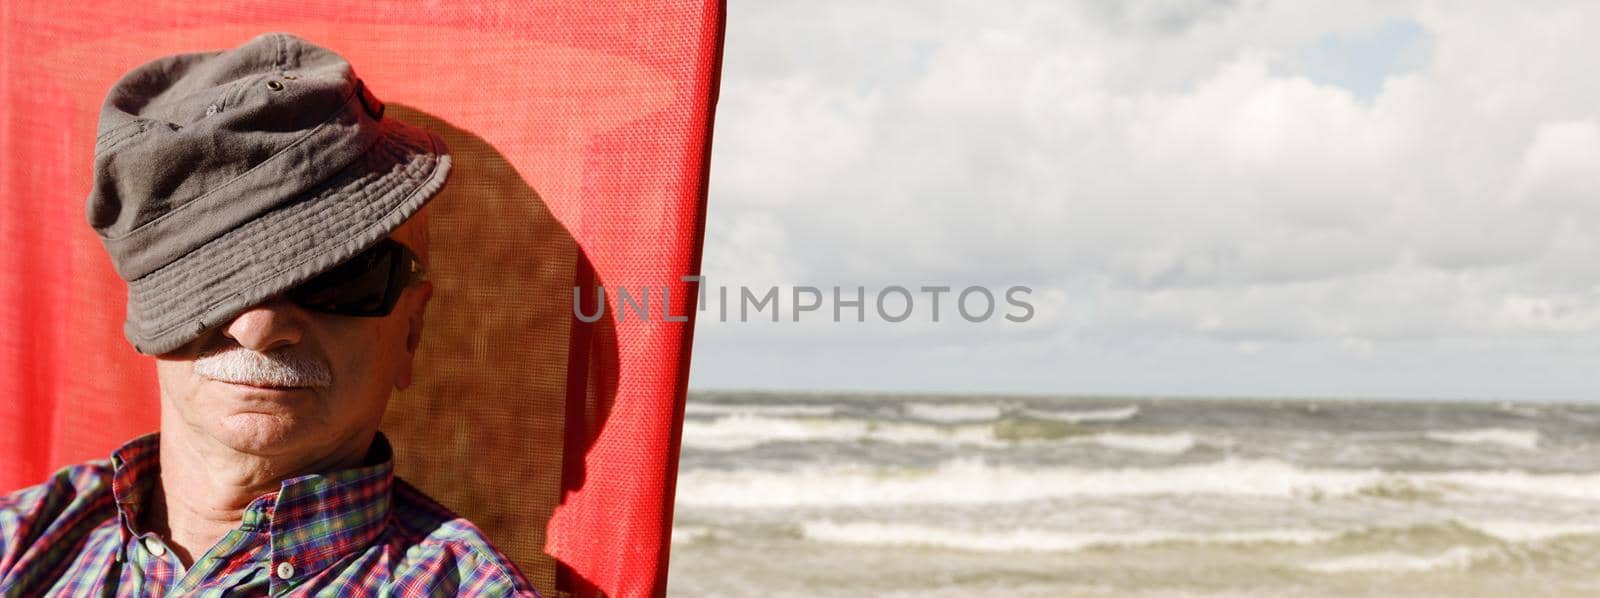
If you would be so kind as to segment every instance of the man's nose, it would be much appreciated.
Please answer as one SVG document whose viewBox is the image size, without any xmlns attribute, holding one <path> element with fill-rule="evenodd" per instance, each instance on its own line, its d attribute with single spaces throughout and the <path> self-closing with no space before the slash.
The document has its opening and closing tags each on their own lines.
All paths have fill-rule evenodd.
<svg viewBox="0 0 1600 598">
<path fill-rule="evenodd" d="M 246 309 L 238 315 L 223 328 L 223 335 L 235 340 L 240 346 L 259 352 L 266 352 L 279 347 L 300 343 L 305 325 L 306 313 L 294 304 L 280 296 Z"/>
</svg>

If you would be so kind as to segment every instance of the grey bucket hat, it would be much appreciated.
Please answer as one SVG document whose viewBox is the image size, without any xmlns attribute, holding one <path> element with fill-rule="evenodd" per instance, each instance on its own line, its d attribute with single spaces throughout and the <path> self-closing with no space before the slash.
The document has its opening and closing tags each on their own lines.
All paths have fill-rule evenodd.
<svg viewBox="0 0 1600 598">
<path fill-rule="evenodd" d="M 289 34 L 264 34 L 233 50 L 168 56 L 136 68 L 112 87 L 102 108 L 95 147 L 93 191 L 88 199 L 88 221 L 102 240 L 120 277 L 129 282 L 125 336 L 140 353 L 157 355 L 179 348 L 214 326 L 349 259 L 389 235 L 441 189 L 450 171 L 450 157 L 441 139 L 431 132 L 383 117 L 384 108 L 340 55 Z"/>
</svg>

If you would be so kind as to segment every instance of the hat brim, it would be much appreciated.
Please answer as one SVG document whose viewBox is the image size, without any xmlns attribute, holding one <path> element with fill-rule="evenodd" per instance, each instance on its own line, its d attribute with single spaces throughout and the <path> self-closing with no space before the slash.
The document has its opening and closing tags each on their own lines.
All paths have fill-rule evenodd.
<svg viewBox="0 0 1600 598">
<path fill-rule="evenodd" d="M 391 118 L 380 122 L 381 133 L 370 149 L 345 168 L 292 201 L 226 233 L 152 273 L 130 282 L 124 335 L 140 353 L 153 355 L 171 352 L 199 337 L 204 331 L 347 260 L 392 233 L 441 189 L 452 165 L 447 150 L 438 135 Z"/>
</svg>

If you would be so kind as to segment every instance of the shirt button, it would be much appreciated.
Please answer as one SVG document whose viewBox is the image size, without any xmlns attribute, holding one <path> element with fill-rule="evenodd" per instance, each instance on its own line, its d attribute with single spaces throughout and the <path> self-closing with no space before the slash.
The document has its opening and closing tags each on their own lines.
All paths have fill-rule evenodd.
<svg viewBox="0 0 1600 598">
<path fill-rule="evenodd" d="M 166 551 L 164 546 L 157 537 L 151 537 L 146 537 L 143 541 L 146 548 L 150 553 L 157 557 L 163 557 Z"/>
<path fill-rule="evenodd" d="M 286 580 L 292 577 L 294 573 L 294 566 L 288 562 L 280 562 L 275 569 L 278 577 Z"/>
</svg>

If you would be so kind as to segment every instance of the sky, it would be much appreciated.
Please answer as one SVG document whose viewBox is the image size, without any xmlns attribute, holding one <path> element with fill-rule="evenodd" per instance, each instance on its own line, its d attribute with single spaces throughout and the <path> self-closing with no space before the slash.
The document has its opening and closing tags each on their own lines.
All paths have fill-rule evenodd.
<svg viewBox="0 0 1600 598">
<path fill-rule="evenodd" d="M 1204 396 L 1600 400 L 1600 120 L 1600 2 L 1323 2 L 1052 0 L 1040 2 L 821 1 L 731 3 L 714 140 L 703 268 L 709 293 L 728 286 L 735 303 L 726 322 L 711 307 L 698 320 L 690 388 Z M 865 290 L 867 321 L 832 322 L 831 301 L 795 322 L 790 292 L 796 285 Z M 959 318 L 946 295 L 936 323 L 922 285 L 993 288 L 999 313 L 979 323 Z M 740 288 L 779 288 L 779 323 L 761 314 L 741 323 L 736 303 Z M 884 322 L 872 303 L 890 285 L 911 289 L 913 310 L 904 322 Z M 1031 319 L 1013 323 L 1002 293 L 1014 284 L 1030 287 Z"/>
</svg>

